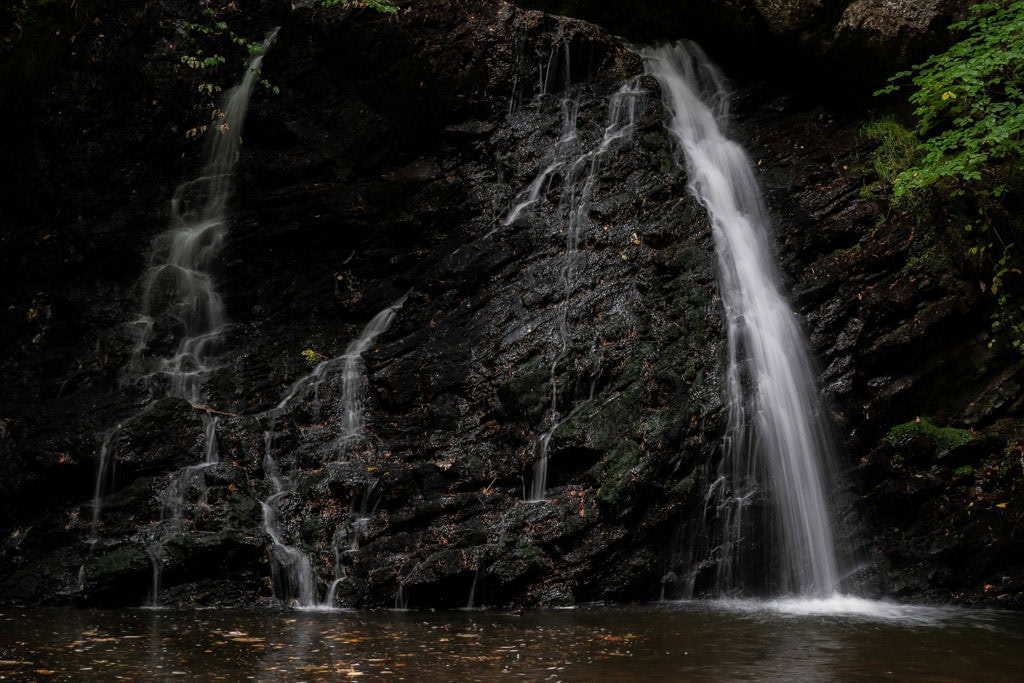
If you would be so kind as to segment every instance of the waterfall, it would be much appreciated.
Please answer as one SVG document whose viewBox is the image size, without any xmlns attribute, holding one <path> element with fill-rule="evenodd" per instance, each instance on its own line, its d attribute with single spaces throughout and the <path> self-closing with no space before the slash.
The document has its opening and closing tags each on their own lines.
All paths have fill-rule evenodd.
<svg viewBox="0 0 1024 683">
<path fill-rule="evenodd" d="M 335 368 L 341 366 L 342 397 L 340 401 L 341 435 L 336 442 L 343 459 L 347 449 L 364 437 L 364 422 L 362 410 L 362 395 L 365 389 L 362 355 L 391 324 L 408 297 L 408 292 L 374 316 L 355 339 L 350 342 L 342 355 L 322 361 L 309 373 L 294 382 L 276 406 L 265 413 L 271 421 L 264 433 L 263 468 L 272 485 L 273 493 L 261 503 L 264 529 L 272 542 L 272 570 L 275 593 L 281 600 L 306 608 L 333 606 L 336 589 L 343 577 L 336 542 L 335 577 L 329 586 L 323 604 L 316 600 L 316 576 L 309 556 L 298 547 L 285 541 L 281 528 L 279 502 L 295 491 L 290 482 L 282 474 L 273 453 L 273 443 L 276 419 L 296 401 L 312 393 L 313 406 L 319 406 L 319 388 Z M 364 491 L 363 505 L 358 509 L 366 514 L 356 514 L 357 533 L 352 542 L 357 544 L 359 529 L 364 528 L 369 514 L 369 501 L 377 482 Z M 340 529 L 335 535 L 335 540 L 346 535 Z M 318 410 L 314 410 L 314 418 L 319 419 Z"/>
<path fill-rule="evenodd" d="M 325 602 L 326 607 L 334 607 L 337 589 L 347 577 L 343 563 L 343 555 L 357 552 L 368 531 L 371 519 L 376 512 L 380 502 L 377 490 L 380 483 L 380 479 L 374 479 L 366 484 L 358 503 L 353 499 L 346 521 L 341 524 L 335 532 L 332 544 L 335 563 L 335 577 L 329 586 Z"/>
<path fill-rule="evenodd" d="M 579 248 L 581 233 L 588 220 L 589 204 L 598 176 L 600 158 L 620 140 L 628 136 L 633 128 L 637 101 L 644 93 L 632 79 L 610 97 L 606 124 L 601 138 L 590 147 L 581 145 L 576 124 L 580 103 L 568 96 L 562 99 L 562 126 L 560 136 L 545 163 L 504 219 L 503 225 L 511 225 L 539 201 L 556 172 L 562 174 L 562 189 L 555 215 L 566 237 L 565 251 L 559 275 L 561 297 L 556 317 L 557 346 L 551 363 L 549 379 L 551 399 L 548 427 L 535 442 L 535 462 L 532 481 L 526 500 L 536 502 L 545 500 L 550 439 L 562 421 L 558 399 L 558 368 L 569 351 L 570 338 L 568 308 L 576 287 L 576 277 L 580 259 Z"/>
<path fill-rule="evenodd" d="M 144 278 L 140 315 L 136 323 L 138 338 L 133 356 L 133 365 L 149 382 L 162 377 L 167 383 L 165 394 L 195 403 L 199 401 L 202 381 L 213 369 L 212 356 L 225 327 L 224 306 L 210 271 L 219 255 L 227 232 L 227 203 L 230 197 L 233 172 L 238 159 L 242 127 L 264 53 L 277 37 L 275 28 L 264 40 L 261 51 L 249 61 L 242 82 L 226 94 L 222 114 L 208 132 L 207 162 L 201 176 L 178 186 L 171 203 L 171 217 L 169 229 L 156 238 L 151 247 L 150 266 Z M 178 342 L 173 353 L 148 364 L 144 358 L 159 323 L 166 317 Z"/>
<path fill-rule="evenodd" d="M 649 72 L 659 80 L 670 117 L 668 125 L 685 155 L 691 193 L 705 206 L 711 219 L 719 283 L 727 328 L 728 425 L 724 443 L 724 456 L 707 501 L 720 528 L 709 531 L 721 545 L 708 551 L 718 554 L 718 591 L 741 591 L 757 581 L 763 590 L 809 596 L 827 596 L 836 593 L 839 583 L 833 536 L 833 514 L 830 503 L 834 454 L 825 419 L 819 413 L 815 376 L 798 321 L 780 289 L 779 276 L 773 262 L 766 211 L 751 164 L 742 148 L 721 131 L 730 103 L 721 73 L 694 44 L 684 43 L 645 51 Z M 757 566 L 744 566 L 753 554 Z"/>
<path fill-rule="evenodd" d="M 343 384 L 342 407 L 343 418 L 341 444 L 345 450 L 363 437 L 364 423 L 361 404 L 365 386 L 362 355 L 371 345 L 377 337 L 389 328 L 396 314 L 403 306 L 408 294 L 406 294 L 372 318 L 356 339 L 349 343 L 343 356 L 344 363 L 342 376 Z"/>
<path fill-rule="evenodd" d="M 226 93 L 220 118 L 211 126 L 207 136 L 207 162 L 199 177 L 179 185 L 172 198 L 169 228 L 152 241 L 148 269 L 143 277 L 140 313 L 134 324 L 137 338 L 128 372 L 142 380 L 154 397 L 166 396 L 185 400 L 198 409 L 202 407 L 202 383 L 216 367 L 214 360 L 217 345 L 226 325 L 223 303 L 211 273 L 227 234 L 227 210 L 233 172 L 239 155 L 242 126 L 263 56 L 277 36 L 277 27 L 266 36 L 261 51 L 250 59 L 241 82 Z M 169 537 L 182 532 L 186 494 L 194 478 L 205 497 L 202 469 L 219 462 L 216 433 L 218 420 L 208 409 L 201 413 L 204 430 L 204 456 L 203 463 L 185 468 L 174 476 L 161 496 L 161 536 L 146 548 L 153 565 L 152 607 L 158 605 L 164 546 Z M 150 357 L 157 336 L 170 335 L 176 342 L 170 355 Z M 98 477 L 102 477 L 110 454 L 102 451 Z"/>
</svg>

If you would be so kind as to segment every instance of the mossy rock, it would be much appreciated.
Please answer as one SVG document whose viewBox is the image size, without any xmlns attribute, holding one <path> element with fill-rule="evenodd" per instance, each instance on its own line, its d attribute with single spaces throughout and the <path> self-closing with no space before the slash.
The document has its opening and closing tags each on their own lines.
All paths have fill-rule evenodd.
<svg viewBox="0 0 1024 683">
<path fill-rule="evenodd" d="M 625 495 L 631 487 L 631 475 L 633 468 L 640 462 L 640 448 L 637 443 L 629 439 L 623 438 L 621 442 L 609 452 L 605 459 L 595 465 L 592 471 L 594 478 L 598 481 L 600 486 L 597 496 L 599 504 L 613 509 L 622 507 Z"/>
<path fill-rule="evenodd" d="M 890 429 L 885 438 L 896 447 L 903 446 L 917 439 L 929 441 L 939 450 L 946 451 L 966 444 L 976 438 L 969 430 L 950 427 L 938 427 L 927 418 L 918 418 L 914 420 L 897 425 Z"/>
<path fill-rule="evenodd" d="M 123 545 L 114 548 L 109 551 L 97 556 L 90 568 L 89 574 L 99 581 L 99 577 L 107 577 L 119 575 L 133 574 L 147 570 L 151 563 L 144 551 L 139 547 L 128 545 Z"/>
<path fill-rule="evenodd" d="M 545 358 L 535 357 L 532 361 L 522 365 L 508 381 L 496 387 L 496 393 L 505 414 L 514 418 L 518 417 L 534 423 L 538 423 L 550 403 L 550 364 Z"/>
</svg>

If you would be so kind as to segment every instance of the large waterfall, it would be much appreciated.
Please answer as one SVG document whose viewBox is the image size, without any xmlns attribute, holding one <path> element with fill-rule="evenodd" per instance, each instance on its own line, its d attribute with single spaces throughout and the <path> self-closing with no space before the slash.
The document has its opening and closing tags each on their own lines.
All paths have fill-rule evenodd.
<svg viewBox="0 0 1024 683">
<path fill-rule="evenodd" d="M 816 596 L 834 595 L 839 583 L 830 504 L 833 448 L 819 411 L 814 375 L 799 323 L 780 289 L 778 273 L 773 263 L 766 212 L 752 165 L 741 147 L 722 132 L 730 101 L 721 74 L 695 45 L 684 43 L 646 51 L 649 71 L 660 81 L 671 118 L 668 125 L 685 155 L 691 193 L 706 207 L 712 223 L 718 276 L 727 329 L 728 424 L 723 459 L 717 473 L 711 473 L 707 510 L 711 525 L 704 564 L 718 564 L 714 591 L 728 593 L 748 591 Z"/>
</svg>

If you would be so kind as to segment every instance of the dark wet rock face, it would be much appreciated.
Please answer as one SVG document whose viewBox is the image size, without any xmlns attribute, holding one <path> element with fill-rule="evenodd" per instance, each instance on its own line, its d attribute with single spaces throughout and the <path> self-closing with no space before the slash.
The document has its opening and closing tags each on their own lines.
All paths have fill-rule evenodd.
<svg viewBox="0 0 1024 683">
<path fill-rule="evenodd" d="M 349 607 L 563 605 L 592 600 L 637 600 L 675 594 L 687 554 L 679 531 L 697 515 L 722 436 L 722 331 L 709 226 L 703 210 L 687 193 L 685 171 L 662 125 L 660 94 L 635 55 L 594 25 L 489 2 L 429 0 L 392 19 L 361 10 L 292 9 L 288 3 L 254 3 L 231 26 L 252 36 L 282 26 L 262 68 L 281 95 L 257 89 L 245 125 L 225 246 L 214 272 L 230 321 L 199 404 L 160 396 L 128 371 L 148 244 L 166 228 L 173 189 L 202 168 L 202 146 L 187 133 L 209 118 L 195 94 L 202 76 L 174 69 L 184 3 L 110 10 L 77 25 L 75 54 L 63 57 L 46 88 L 16 110 L 28 133 L 13 148 L 25 174 L 4 188 L 2 354 L 5 389 L 0 407 L 1 588 L 6 603 L 136 605 L 150 599 L 156 565 L 161 604 L 232 605 L 296 601 L 302 591 L 286 547 L 309 561 L 316 600 Z M 1018 528 L 1021 360 L 987 348 L 988 299 L 927 230 L 892 219 L 882 193 L 872 193 L 858 121 L 763 84 L 742 90 L 734 130 L 758 165 L 775 219 L 780 260 L 821 367 L 822 394 L 847 450 L 849 539 L 863 555 L 862 585 L 879 594 L 1017 606 L 1022 586 Z M 834 12 L 832 3 L 719 3 L 746 21 L 774 12 L 779 31 L 796 31 Z M 954 446 L 930 433 L 887 439 L 891 427 L 923 417 L 976 430 L 971 441 Z M 395 318 L 366 346 L 347 383 L 344 356 L 374 318 L 391 305 Z M 633 114 L 625 134 L 606 143 L 612 102 L 626 83 Z M 540 454 L 549 458 L 544 501 L 527 503 Z M 217 463 L 202 467 L 215 419 Z M 534 186 L 536 199 L 510 219 Z M 353 409 L 364 425 L 352 435 Z"/>
<path fill-rule="evenodd" d="M 928 56 L 951 39 L 948 24 L 967 15 L 975 0 L 685 0 L 677 2 L 642 1 L 625 3 L 614 0 L 521 0 L 522 5 L 584 18 L 608 27 L 613 32 L 639 42 L 670 41 L 685 38 L 696 40 L 733 73 L 752 74 L 773 79 L 785 72 L 792 80 L 791 90 L 806 85 L 817 97 L 848 99 L 851 95 L 866 96 L 888 75 Z"/>
<path fill-rule="evenodd" d="M 160 215 L 180 174 L 168 172 L 159 185 L 166 193 L 143 211 L 111 202 L 104 231 L 131 234 L 135 252 L 108 283 L 109 302 L 83 291 L 72 306 L 102 320 L 65 339 L 66 358 L 33 362 L 46 345 L 23 330 L 5 358 L 14 389 L 33 409 L 5 407 L 11 467 L 5 584 L 8 601 L 138 605 L 149 598 L 156 565 L 164 604 L 232 604 L 295 599 L 298 592 L 283 549 L 268 538 L 265 506 L 272 498 L 281 542 L 309 558 L 319 601 L 333 585 L 335 604 L 361 607 L 544 604 L 653 597 L 672 565 L 671 543 L 684 513 L 699 495 L 691 474 L 715 450 L 720 424 L 719 324 L 706 218 L 690 198 L 665 131 L 656 84 L 640 77 L 640 60 L 591 25 L 487 3 L 422 3 L 392 22 L 370 13 L 289 12 L 263 69 L 283 91 L 277 98 L 258 91 L 246 124 L 226 249 L 216 275 L 231 319 L 218 366 L 205 383 L 203 406 L 171 398 L 156 401 L 123 369 L 131 352 L 130 322 L 147 241 L 167 224 Z M 375 315 L 405 296 L 390 326 L 365 350 L 356 389 L 366 430 L 355 439 L 344 433 L 346 385 L 340 363 L 280 411 L 272 411 L 313 367 L 301 354 L 309 348 L 320 358 L 339 358 Z M 576 133 L 530 207 L 506 221 L 566 135 L 566 107 L 572 107 Z M 32 303 L 48 335 L 72 315 L 49 301 L 76 296 L 51 281 Z M 611 97 L 630 80 L 628 133 L 602 148 Z M 559 420 L 549 440 L 545 501 L 526 504 L 540 441 Z M 97 517 L 91 503 L 105 436 L 110 460 Z M 216 418 L 218 465 L 200 467 L 207 444 L 204 420 Z M 42 391 L 34 378 L 75 373 L 78 380 Z M 577 243 L 567 243 L 568 211 L 582 210 Z M 198 148 L 176 140 L 162 154 L 181 146 L 199 167 Z M 39 508 L 26 496 L 43 490 L 53 508 Z M 53 222 L 76 239 L 86 239 L 77 226 Z"/>
</svg>

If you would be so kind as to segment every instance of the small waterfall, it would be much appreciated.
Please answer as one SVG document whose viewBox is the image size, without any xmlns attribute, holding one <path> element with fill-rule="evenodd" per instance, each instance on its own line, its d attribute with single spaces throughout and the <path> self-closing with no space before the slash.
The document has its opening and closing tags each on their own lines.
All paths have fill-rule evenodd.
<svg viewBox="0 0 1024 683">
<path fill-rule="evenodd" d="M 337 586 L 343 577 L 336 547 L 335 578 L 329 586 L 323 603 L 317 603 L 316 576 L 308 555 L 295 545 L 286 542 L 281 529 L 279 503 L 295 490 L 280 471 L 273 450 L 276 419 L 296 401 L 311 394 L 314 405 L 319 405 L 319 388 L 337 367 L 341 366 L 342 395 L 340 403 L 341 434 L 336 442 L 343 458 L 346 450 L 363 438 L 365 422 L 362 411 L 362 396 L 365 390 L 362 355 L 391 324 L 408 297 L 407 293 L 373 317 L 356 338 L 349 343 L 342 355 L 322 361 L 309 373 L 293 383 L 279 403 L 264 415 L 270 417 L 270 423 L 264 433 L 263 468 L 272 485 L 273 493 L 261 503 L 264 529 L 272 541 L 272 569 L 275 595 L 285 602 L 291 602 L 299 607 L 332 607 Z M 364 493 L 364 506 L 368 506 L 375 484 Z"/>
<path fill-rule="evenodd" d="M 100 448 L 98 459 L 96 480 L 94 486 L 94 491 L 91 508 L 90 536 L 87 542 L 91 545 L 95 545 L 99 539 L 99 526 L 104 496 L 106 492 L 108 481 L 112 476 L 113 465 L 111 455 L 113 438 L 122 426 L 118 425 L 106 431 L 103 437 Z"/>
<path fill-rule="evenodd" d="M 179 185 L 172 200 L 170 227 L 152 242 L 148 271 L 143 278 L 140 314 L 134 325 L 137 337 L 129 370 L 132 376 L 141 378 L 154 397 L 167 396 L 186 400 L 196 408 L 202 407 L 202 383 L 215 368 L 214 357 L 226 323 L 222 301 L 211 274 L 227 233 L 227 205 L 231 192 L 232 176 L 239 154 L 242 126 L 263 56 L 278 35 L 276 27 L 264 40 L 261 51 L 250 59 L 240 84 L 227 91 L 221 116 L 208 132 L 207 162 L 200 177 Z M 218 461 L 216 431 L 218 419 L 205 409 L 201 415 L 205 442 L 203 463 L 185 468 L 174 477 L 162 495 L 161 537 L 146 549 L 153 563 L 152 606 L 158 606 L 164 544 L 169 537 L 182 532 L 185 496 L 193 479 L 202 479 L 201 471 Z M 174 350 L 168 355 L 153 357 L 153 344 L 169 336 L 175 340 Z"/>
<path fill-rule="evenodd" d="M 357 552 L 368 531 L 371 517 L 375 514 L 380 501 L 377 491 L 380 483 L 380 479 L 374 479 L 365 486 L 357 504 L 354 499 L 346 521 L 336 530 L 333 540 L 333 548 L 335 563 L 335 578 L 330 585 L 325 602 L 326 607 L 334 607 L 337 587 L 347 578 L 342 559 L 345 554 Z"/>
<path fill-rule="evenodd" d="M 566 238 L 565 249 L 559 280 L 562 295 L 556 317 L 557 346 L 550 368 L 550 383 L 551 403 L 548 427 L 537 440 L 535 447 L 536 457 L 528 501 L 537 502 L 545 500 L 550 440 L 562 419 L 558 402 L 558 368 L 568 353 L 570 341 L 568 308 L 577 286 L 576 277 L 580 259 L 579 248 L 582 230 L 588 221 L 588 207 L 598 176 L 600 158 L 619 141 L 627 137 L 633 129 L 637 102 L 644 93 L 632 79 L 610 97 L 606 124 L 601 139 L 592 147 L 581 149 L 576 123 L 580 103 L 567 97 L 562 100 L 562 127 L 561 134 L 545 166 L 530 184 L 504 220 L 505 225 L 512 224 L 529 208 L 540 200 L 542 193 L 556 172 L 563 175 L 562 190 L 555 215 L 562 224 Z"/>
<path fill-rule="evenodd" d="M 671 120 L 667 123 L 685 153 L 691 193 L 706 207 L 711 220 L 717 259 L 717 271 L 727 327 L 728 426 L 721 469 L 709 494 L 708 506 L 719 522 L 717 550 L 719 591 L 742 590 L 760 582 L 762 590 L 818 597 L 835 594 L 839 584 L 830 499 L 835 455 L 824 417 L 819 414 L 815 376 L 798 321 L 780 289 L 779 276 L 773 263 L 766 212 L 752 165 L 741 147 L 721 131 L 730 104 L 722 76 L 695 44 L 684 43 L 648 50 L 645 55 L 650 72 L 660 81 Z M 756 559 L 755 566 L 743 566 L 748 559 Z"/>
<path fill-rule="evenodd" d="M 343 356 L 344 364 L 342 377 L 343 381 L 342 411 L 343 417 L 341 443 L 346 450 L 363 437 L 364 423 L 362 409 L 362 399 L 365 389 L 362 354 L 369 348 L 377 337 L 389 328 L 396 314 L 402 307 L 409 293 L 407 293 L 376 315 L 364 328 L 358 337 L 348 345 Z"/>
<path fill-rule="evenodd" d="M 316 605 L 315 577 L 310 558 L 298 548 L 285 542 L 282 536 L 279 519 L 279 501 L 293 491 L 288 482 L 282 477 L 272 454 L 272 442 L 273 430 L 265 432 L 265 446 L 263 466 L 265 472 L 272 482 L 274 493 L 261 503 L 264 529 L 273 542 L 271 569 L 275 594 L 284 601 L 293 601 L 298 607 L 311 607 Z"/>
<path fill-rule="evenodd" d="M 242 128 L 263 56 L 277 36 L 275 28 L 264 40 L 261 51 L 250 60 L 241 83 L 226 94 L 222 114 L 208 134 L 207 163 L 201 176 L 178 186 L 171 203 L 171 218 L 168 230 L 156 238 L 151 247 L 150 266 L 144 278 L 140 315 L 136 323 L 138 337 L 133 358 L 133 368 L 151 383 L 160 377 L 167 383 L 163 394 L 199 402 L 202 380 L 213 370 L 212 357 L 225 326 L 224 308 L 211 273 L 227 233 L 227 203 L 230 197 L 233 172 L 238 159 Z M 145 356 L 157 331 L 171 334 L 177 341 L 174 353 L 147 363 Z M 170 330 L 158 330 L 158 326 L 169 325 Z"/>
</svg>

